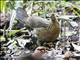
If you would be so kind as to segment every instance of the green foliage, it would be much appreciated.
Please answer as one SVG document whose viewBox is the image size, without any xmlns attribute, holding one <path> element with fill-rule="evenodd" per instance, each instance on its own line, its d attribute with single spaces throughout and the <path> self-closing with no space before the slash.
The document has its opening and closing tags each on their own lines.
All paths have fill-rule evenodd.
<svg viewBox="0 0 80 60">
<path fill-rule="evenodd" d="M 13 36 L 18 32 L 20 32 L 20 30 L 13 30 L 9 31 L 8 35 L 9 37 Z"/>
<path fill-rule="evenodd" d="M 6 4 L 6 0 L 0 0 L 0 10 L 1 12 L 5 12 Z"/>
<path fill-rule="evenodd" d="M 74 15 L 80 16 L 80 8 L 76 7 L 77 6 L 72 6 L 73 10 L 73 12 L 76 14 Z"/>
<path fill-rule="evenodd" d="M 53 1 L 53 2 L 48 2 L 48 1 L 47 2 L 43 2 L 43 1 L 42 2 L 35 1 L 33 2 L 33 7 L 34 8 L 32 12 L 34 13 L 44 14 L 50 11 L 54 10 L 55 7 L 55 2 Z M 36 10 L 35 8 L 37 8 Z M 35 7 L 36 6 L 36 7 Z M 38 8 L 37 7 L 38 7 Z"/>
<path fill-rule="evenodd" d="M 15 2 L 17 1 L 10 1 L 6 3 L 6 5 L 8 8 L 6 9 L 16 9 L 14 8 L 15 6 Z"/>
</svg>

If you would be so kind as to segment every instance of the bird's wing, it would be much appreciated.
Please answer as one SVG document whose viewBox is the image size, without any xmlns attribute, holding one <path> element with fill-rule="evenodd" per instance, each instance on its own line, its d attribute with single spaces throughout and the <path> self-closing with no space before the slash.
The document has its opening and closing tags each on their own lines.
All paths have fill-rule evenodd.
<svg viewBox="0 0 80 60">
<path fill-rule="evenodd" d="M 29 16 L 26 20 L 26 17 L 24 20 L 27 26 L 28 24 L 30 27 L 37 28 L 42 27 L 46 27 L 52 22 L 49 20 L 45 19 L 38 16 Z"/>
<path fill-rule="evenodd" d="M 46 19 L 42 18 L 38 16 L 28 16 L 26 11 L 24 10 L 20 7 L 19 6 L 16 10 L 16 18 L 21 21 L 25 23 L 27 25 L 34 28 L 39 27 L 45 27 L 49 25 L 50 23 L 50 21 Z"/>
</svg>

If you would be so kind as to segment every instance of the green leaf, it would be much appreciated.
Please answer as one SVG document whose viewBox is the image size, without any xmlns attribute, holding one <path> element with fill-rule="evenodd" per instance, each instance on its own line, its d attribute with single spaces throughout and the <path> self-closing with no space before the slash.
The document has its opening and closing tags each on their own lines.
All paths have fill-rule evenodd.
<svg viewBox="0 0 80 60">
<path fill-rule="evenodd" d="M 16 35 L 14 34 L 20 31 L 21 30 L 11 30 L 10 32 L 9 30 L 8 36 L 10 37 Z"/>
<path fill-rule="evenodd" d="M 76 7 L 77 6 L 72 6 L 73 10 L 74 13 L 78 16 L 80 16 L 80 8 Z"/>
<path fill-rule="evenodd" d="M 1 12 L 5 12 L 6 4 L 6 0 L 0 0 L 0 10 Z"/>
</svg>

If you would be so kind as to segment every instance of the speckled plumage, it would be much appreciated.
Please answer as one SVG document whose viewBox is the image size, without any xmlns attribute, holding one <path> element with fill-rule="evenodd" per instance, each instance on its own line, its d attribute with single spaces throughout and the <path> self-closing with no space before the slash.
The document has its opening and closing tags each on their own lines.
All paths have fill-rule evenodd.
<svg viewBox="0 0 80 60">
<path fill-rule="evenodd" d="M 37 32 L 38 37 L 40 40 L 48 42 L 56 40 L 57 36 L 58 37 L 60 30 L 59 23 L 58 23 L 56 18 L 55 17 L 53 13 L 51 17 L 52 22 L 48 27 L 44 28 L 43 28 Z"/>
</svg>

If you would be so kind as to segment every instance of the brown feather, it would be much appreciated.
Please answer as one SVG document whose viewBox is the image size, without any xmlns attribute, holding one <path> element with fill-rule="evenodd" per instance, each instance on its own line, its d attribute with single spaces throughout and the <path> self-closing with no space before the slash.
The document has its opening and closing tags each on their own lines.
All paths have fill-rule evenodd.
<svg viewBox="0 0 80 60">
<path fill-rule="evenodd" d="M 56 39 L 59 35 L 60 29 L 59 24 L 56 19 L 53 13 L 51 17 L 52 22 L 47 28 L 43 28 L 40 30 L 39 30 L 37 34 L 39 39 L 43 41 L 50 42 L 56 40 Z"/>
</svg>

